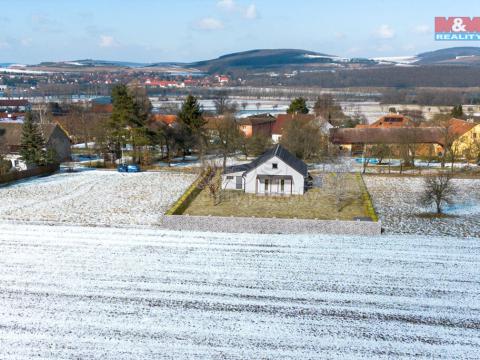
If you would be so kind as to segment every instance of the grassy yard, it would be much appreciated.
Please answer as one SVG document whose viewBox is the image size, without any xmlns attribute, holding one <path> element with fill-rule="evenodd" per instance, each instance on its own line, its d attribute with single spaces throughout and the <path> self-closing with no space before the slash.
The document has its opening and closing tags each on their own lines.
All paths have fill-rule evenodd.
<svg viewBox="0 0 480 360">
<path fill-rule="evenodd" d="M 202 216 L 220 216 L 257 217 L 295 218 L 312 219 L 328 219 L 351 220 L 355 217 L 367 217 L 361 195 L 361 191 L 358 182 L 352 174 L 347 174 L 342 187 L 348 189 L 342 193 L 343 200 L 340 205 L 341 210 L 337 211 L 334 183 L 328 180 L 333 175 L 326 175 L 321 187 L 312 189 L 302 196 L 288 196 L 284 197 L 270 196 L 260 196 L 234 191 L 225 191 L 220 204 L 214 206 L 213 201 L 209 195 L 207 190 L 203 190 L 184 212 L 184 214 Z"/>
</svg>

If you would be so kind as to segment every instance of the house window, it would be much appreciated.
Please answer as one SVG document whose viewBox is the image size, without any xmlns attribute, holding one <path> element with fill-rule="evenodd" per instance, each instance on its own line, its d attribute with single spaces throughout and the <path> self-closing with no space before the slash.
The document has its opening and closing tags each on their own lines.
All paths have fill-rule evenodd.
<svg viewBox="0 0 480 360">
<path fill-rule="evenodd" d="M 243 185 L 242 176 L 237 176 L 236 179 L 236 188 L 237 190 L 241 190 L 243 187 Z"/>
<path fill-rule="evenodd" d="M 281 179 L 280 184 L 280 191 L 283 192 L 284 192 L 285 184 L 285 180 L 283 179 Z"/>
<path fill-rule="evenodd" d="M 268 192 L 269 180 L 267 179 L 265 179 L 265 192 Z"/>
<path fill-rule="evenodd" d="M 472 135 L 474 139 L 478 136 L 476 135 L 478 134 L 474 133 Z"/>
<path fill-rule="evenodd" d="M 277 163 L 273 163 L 272 165 L 272 169 L 278 169 L 278 164 Z"/>
<path fill-rule="evenodd" d="M 227 176 L 227 180 L 232 180 L 235 178 L 232 176 Z"/>
</svg>

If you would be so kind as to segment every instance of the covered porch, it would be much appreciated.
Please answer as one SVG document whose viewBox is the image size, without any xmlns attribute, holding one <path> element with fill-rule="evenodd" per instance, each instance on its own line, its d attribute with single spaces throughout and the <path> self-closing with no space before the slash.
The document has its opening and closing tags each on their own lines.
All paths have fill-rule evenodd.
<svg viewBox="0 0 480 360">
<path fill-rule="evenodd" d="M 258 175 L 256 178 L 256 194 L 265 195 L 279 196 L 286 195 L 291 195 L 293 192 L 293 177 L 289 175 Z"/>
</svg>

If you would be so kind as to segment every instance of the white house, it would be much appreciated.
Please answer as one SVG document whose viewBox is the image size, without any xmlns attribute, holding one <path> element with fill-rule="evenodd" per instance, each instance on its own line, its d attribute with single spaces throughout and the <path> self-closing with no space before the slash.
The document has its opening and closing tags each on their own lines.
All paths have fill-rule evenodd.
<svg viewBox="0 0 480 360">
<path fill-rule="evenodd" d="M 222 177 L 222 188 L 230 190 L 243 190 L 244 192 L 262 195 L 303 195 L 305 191 L 305 185 L 308 174 L 307 165 L 289 152 L 279 144 L 269 150 L 249 164 L 239 165 L 233 166 L 226 168 Z"/>
</svg>

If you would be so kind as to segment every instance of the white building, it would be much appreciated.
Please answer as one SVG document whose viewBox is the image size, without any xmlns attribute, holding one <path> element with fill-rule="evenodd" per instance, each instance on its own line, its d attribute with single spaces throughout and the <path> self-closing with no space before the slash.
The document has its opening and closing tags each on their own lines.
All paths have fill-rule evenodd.
<svg viewBox="0 0 480 360">
<path fill-rule="evenodd" d="M 307 165 L 278 144 L 274 147 L 249 164 L 239 165 L 227 167 L 222 177 L 222 188 L 229 190 L 243 190 L 244 192 L 262 195 L 303 195 L 305 191 L 305 185 L 308 174 Z"/>
</svg>

